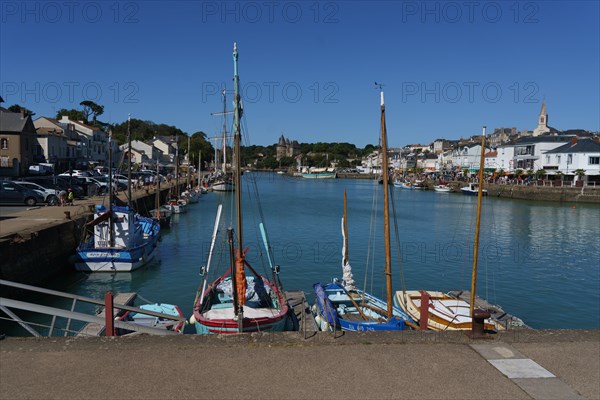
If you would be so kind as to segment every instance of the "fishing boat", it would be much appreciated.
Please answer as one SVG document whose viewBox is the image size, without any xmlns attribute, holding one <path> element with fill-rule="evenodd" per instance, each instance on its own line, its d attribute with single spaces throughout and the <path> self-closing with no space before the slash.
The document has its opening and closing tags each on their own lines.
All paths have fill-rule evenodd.
<svg viewBox="0 0 600 400">
<path fill-rule="evenodd" d="M 483 191 L 481 187 L 477 186 L 478 199 L 475 236 L 473 250 L 473 261 L 471 281 L 471 297 L 469 301 L 448 295 L 438 291 L 417 290 L 403 291 L 396 292 L 394 300 L 396 305 L 400 307 L 419 322 L 421 329 L 439 330 L 472 330 L 472 319 L 475 302 L 474 294 L 476 291 L 477 267 L 479 248 L 479 236 L 481 217 L 481 210 Z M 491 332 L 502 331 L 505 327 L 489 318 L 484 320 L 484 330 Z M 479 176 L 479 181 L 483 180 L 484 153 L 482 152 L 480 161 L 481 165 Z M 481 148 L 484 149 L 485 141 L 486 127 L 483 127 L 482 142 Z M 426 309 L 423 304 L 427 304 Z"/>
<path fill-rule="evenodd" d="M 393 181 L 393 186 L 408 190 L 412 190 L 416 188 L 409 182 L 395 181 L 394 183 Z"/>
<path fill-rule="evenodd" d="M 481 186 L 477 183 L 470 183 L 466 186 L 461 188 L 461 192 L 466 195 L 475 196 L 477 196 L 479 192 L 479 187 Z M 487 190 L 482 188 L 482 192 L 481 190 L 483 196 L 487 196 L 488 194 Z"/>
<path fill-rule="evenodd" d="M 381 112 L 382 173 L 383 183 L 383 199 L 385 262 L 386 290 L 387 298 L 383 300 L 356 287 L 349 262 L 346 194 L 344 194 L 344 215 L 342 222 L 343 247 L 342 252 L 342 267 L 344 275 L 342 282 L 336 281 L 327 285 L 317 283 L 313 285 L 316 301 L 312 309 L 315 319 L 321 330 L 335 330 L 356 331 L 403 330 L 415 325 L 409 315 L 401 309 L 393 305 L 391 261 L 390 226 L 389 207 L 389 185 L 387 151 L 387 136 L 385 118 L 385 108 L 383 91 L 380 86 Z"/>
<path fill-rule="evenodd" d="M 319 171 L 315 171 L 317 172 L 309 172 L 303 173 L 301 174 L 302 178 L 311 179 L 335 179 L 336 177 L 336 172 L 329 172 L 325 171 L 321 172 Z"/>
<path fill-rule="evenodd" d="M 129 187 L 128 200 L 128 206 L 114 206 L 113 191 L 109 191 L 109 202 L 108 209 L 102 205 L 96 205 L 94 219 L 85 225 L 85 231 L 82 241 L 77 248 L 74 260 L 75 269 L 79 271 L 94 272 L 125 272 L 134 270 L 143 266 L 154 258 L 157 250 L 160 225 L 156 220 L 138 215 L 131 206 L 131 187 Z M 112 187 L 112 172 L 109 172 L 109 187 Z M 131 149 L 131 136 L 128 128 L 129 149 Z M 131 157 L 131 150 L 128 155 Z"/>
<path fill-rule="evenodd" d="M 448 186 L 443 184 L 439 184 L 434 186 L 434 190 L 437 192 L 444 193 L 448 193 L 452 191 L 452 189 Z"/>
<path fill-rule="evenodd" d="M 286 328 L 288 307 L 281 284 L 278 277 L 279 267 L 274 264 L 265 228 L 262 222 L 258 226 L 272 275 L 271 281 L 259 273 L 246 260 L 243 236 L 241 153 L 240 155 L 241 131 L 240 123 L 242 112 L 239 84 L 237 47 L 234 43 L 233 55 L 234 69 L 234 165 L 233 175 L 235 188 L 235 196 L 223 197 L 236 203 L 230 208 L 235 209 L 235 233 L 231 224 L 227 229 L 229 256 L 226 272 L 214 280 L 209 277 L 215 242 L 219 232 L 222 203 L 218 206 L 206 268 L 203 272 L 203 280 L 201 288 L 197 291 L 190 323 L 194 324 L 198 334 L 227 334 L 249 332 L 282 331 Z"/>
</svg>

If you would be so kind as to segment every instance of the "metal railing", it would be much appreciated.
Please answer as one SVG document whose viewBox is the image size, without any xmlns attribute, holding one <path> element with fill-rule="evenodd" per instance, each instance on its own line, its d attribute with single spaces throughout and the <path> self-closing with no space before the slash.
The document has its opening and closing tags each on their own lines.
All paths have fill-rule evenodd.
<svg viewBox="0 0 600 400">
<path fill-rule="evenodd" d="M 185 322 L 185 318 L 160 313 L 122 304 L 113 304 L 111 295 L 106 297 L 110 299 L 110 303 L 92 298 L 57 291 L 4 280 L 0 280 L 0 286 L 23 290 L 72 300 L 70 310 L 17 300 L 4 297 L 0 297 L 0 310 L 6 314 L 9 318 L 2 318 L 17 323 L 33 336 L 39 337 L 44 336 L 37 331 L 32 326 L 48 328 L 48 336 L 52 336 L 55 329 L 64 330 L 64 337 L 71 333 L 78 333 L 70 329 L 73 320 L 97 324 L 103 327 L 106 335 L 111 337 L 114 333 L 112 327 L 135 332 L 156 335 L 168 335 L 177 333 L 166 329 L 155 328 L 118 320 L 114 320 L 112 308 L 158 317 L 171 321 L 162 326 L 174 325 L 181 322 Z M 50 326 L 38 323 L 25 321 L 13 312 L 12 309 L 32 312 L 38 314 L 52 316 Z M 74 311 L 78 302 L 108 307 L 105 317 Z M 57 318 L 67 318 L 66 328 L 56 328 Z"/>
</svg>

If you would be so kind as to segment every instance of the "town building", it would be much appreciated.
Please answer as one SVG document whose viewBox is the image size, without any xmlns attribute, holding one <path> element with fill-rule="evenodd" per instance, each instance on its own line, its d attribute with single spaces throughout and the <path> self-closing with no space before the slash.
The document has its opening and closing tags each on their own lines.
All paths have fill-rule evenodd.
<svg viewBox="0 0 600 400">
<path fill-rule="evenodd" d="M 293 158 L 299 154 L 300 154 L 301 150 L 300 144 L 295 140 L 291 141 L 283 136 L 282 134 L 276 146 L 276 160 L 278 161 L 284 157 L 289 157 Z"/>
<path fill-rule="evenodd" d="M 0 106 L 0 176 L 11 176 L 13 177 L 25 175 L 28 171 L 30 165 L 34 164 L 34 152 L 36 148 L 37 138 L 36 131 L 29 110 L 23 109 L 19 112 L 12 112 Z"/>
<path fill-rule="evenodd" d="M 573 176 L 579 171 L 585 175 L 583 181 L 600 183 L 600 140 L 589 138 L 578 139 L 577 137 L 572 137 L 567 143 L 548 151 L 544 152 L 542 159 L 542 168 L 549 174 L 561 174 L 569 177 L 568 180 L 573 180 Z"/>
</svg>

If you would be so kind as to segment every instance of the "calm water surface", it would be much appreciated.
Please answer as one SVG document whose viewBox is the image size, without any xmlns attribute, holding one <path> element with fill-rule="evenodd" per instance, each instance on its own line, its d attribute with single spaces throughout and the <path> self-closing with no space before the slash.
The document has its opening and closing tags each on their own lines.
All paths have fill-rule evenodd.
<svg viewBox="0 0 600 400">
<path fill-rule="evenodd" d="M 478 294 L 522 319 L 533 328 L 600 328 L 600 210 L 599 206 L 509 200 L 484 198 L 478 280 Z M 382 186 L 367 180 L 302 180 L 269 173 L 251 173 L 244 176 L 245 187 L 252 179 L 256 181 L 276 264 L 281 265 L 281 279 L 285 288 L 304 290 L 310 298 L 313 283 L 341 276 L 341 221 L 344 189 L 348 194 L 349 252 L 357 283 L 382 296 L 382 218 L 371 223 L 372 203 L 382 204 Z M 470 288 L 476 198 L 459 194 L 428 191 L 411 191 L 393 188 L 399 242 L 393 241 L 393 286 L 395 290 L 408 289 L 452 290 Z M 106 291 L 121 292 L 135 291 L 149 301 L 178 304 L 188 318 L 191 314 L 194 298 L 201 280 L 200 267 L 206 264 L 217 204 L 224 201 L 223 225 L 232 213 L 231 194 L 210 193 L 188 209 L 188 213 L 176 216 L 172 229 L 163 231 L 159 260 L 133 273 L 101 274 L 70 273 L 48 283 L 47 287 L 101 299 Z M 256 239 L 258 212 L 248 209 L 245 216 L 245 242 L 248 249 L 247 258 L 256 270 L 263 273 L 269 263 L 258 256 L 264 249 L 261 241 Z M 225 240 L 221 238 L 218 242 L 212 269 L 221 273 L 229 258 Z M 377 250 L 368 252 L 371 244 Z M 380 193 L 374 197 L 374 188 Z"/>
</svg>

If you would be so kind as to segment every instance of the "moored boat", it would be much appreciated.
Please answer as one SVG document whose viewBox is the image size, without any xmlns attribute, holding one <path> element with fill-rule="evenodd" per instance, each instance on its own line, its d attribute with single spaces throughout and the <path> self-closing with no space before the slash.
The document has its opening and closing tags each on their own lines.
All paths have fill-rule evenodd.
<svg viewBox="0 0 600 400">
<path fill-rule="evenodd" d="M 387 136 L 385 118 L 384 94 L 380 86 L 381 110 L 381 141 L 383 193 L 384 243 L 384 271 L 386 279 L 385 285 L 387 297 L 383 300 L 356 287 L 349 260 L 348 241 L 346 192 L 344 195 L 344 216 L 342 220 L 342 233 L 343 239 L 342 258 L 343 280 L 341 284 L 337 281 L 325 286 L 319 283 L 313 285 L 316 302 L 312 308 L 315 320 L 322 330 L 337 330 L 354 331 L 403 330 L 415 325 L 407 313 L 393 305 L 391 259 L 391 241 L 389 207 L 389 197 L 390 189 L 389 185 L 387 151 Z"/>
<path fill-rule="evenodd" d="M 261 235 L 266 257 L 272 273 L 271 280 L 260 274 L 250 265 L 245 256 L 246 252 L 243 240 L 244 233 L 242 208 L 241 161 L 240 147 L 241 139 L 241 122 L 242 112 L 238 70 L 238 56 L 237 47 L 234 43 L 233 57 L 234 65 L 234 177 L 235 196 L 223 196 L 224 200 L 228 199 L 234 202 L 231 208 L 235 210 L 235 218 L 227 228 L 227 237 L 229 248 L 229 258 L 226 262 L 228 267 L 224 274 L 209 283 L 209 277 L 214 247 L 218 235 L 222 205 L 218 206 L 206 268 L 203 272 L 203 281 L 194 301 L 193 314 L 189 321 L 195 325 L 197 334 L 206 334 L 278 331 L 283 331 L 286 327 L 288 316 L 288 307 L 282 286 L 278 278 L 279 268 L 273 264 L 271 249 L 268 243 L 265 227 L 262 221 L 258 226 Z M 233 227 L 235 221 L 235 234 Z"/>
<path fill-rule="evenodd" d="M 479 188 L 479 184 L 477 183 L 470 183 L 466 186 L 461 188 L 461 192 L 466 195 L 475 196 L 479 195 L 478 194 Z M 487 196 L 488 194 L 486 189 L 482 189 L 482 194 L 483 196 Z"/>
<path fill-rule="evenodd" d="M 447 193 L 451 192 L 452 190 L 449 186 L 441 184 L 440 185 L 436 185 L 435 184 L 434 189 L 436 192 Z"/>
<path fill-rule="evenodd" d="M 153 304 L 146 304 L 139 306 L 140 312 L 133 312 L 127 311 L 117 319 L 121 321 L 132 322 L 139 325 L 155 328 L 161 328 L 182 334 L 185 326 L 185 318 L 180 308 L 176 305 L 161 303 L 155 303 Z M 143 311 L 149 311 L 155 313 L 165 314 L 167 316 L 179 317 L 184 319 L 184 321 L 175 321 L 171 319 L 154 315 L 144 314 Z M 126 334 L 122 332 L 121 334 Z"/>
</svg>

